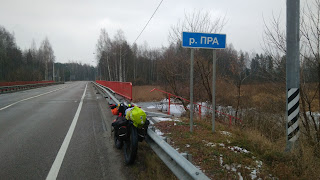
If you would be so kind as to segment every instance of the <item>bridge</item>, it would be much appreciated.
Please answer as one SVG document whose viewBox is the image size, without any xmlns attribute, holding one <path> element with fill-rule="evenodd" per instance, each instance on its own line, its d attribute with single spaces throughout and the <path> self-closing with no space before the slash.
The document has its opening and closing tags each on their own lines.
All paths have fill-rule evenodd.
<svg viewBox="0 0 320 180">
<path fill-rule="evenodd" d="M 48 84 L 36 83 L 40 85 L 19 84 L 3 85 L 0 98 L 0 179 L 130 179 L 130 175 L 124 171 L 125 167 L 122 152 L 113 147 L 111 135 L 111 123 L 114 117 L 108 107 L 108 103 L 128 102 L 132 101 L 132 95 L 126 86 L 131 84 L 106 84 L 98 82 L 70 82 L 62 84 L 46 82 Z M 179 154 L 162 139 L 149 129 L 147 141 L 150 146 L 179 179 L 207 179 L 205 175 Z M 168 116 L 162 113 L 146 112 L 149 118 L 156 116 Z"/>
</svg>

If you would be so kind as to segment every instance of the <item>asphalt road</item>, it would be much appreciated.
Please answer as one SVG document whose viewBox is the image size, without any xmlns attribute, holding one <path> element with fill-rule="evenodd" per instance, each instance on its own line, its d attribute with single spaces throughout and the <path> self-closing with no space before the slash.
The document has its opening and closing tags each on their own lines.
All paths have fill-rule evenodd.
<svg viewBox="0 0 320 180">
<path fill-rule="evenodd" d="M 75 82 L 18 92 L 0 95 L 0 179 L 100 179 L 130 179 L 125 171 L 122 152 L 115 149 L 112 141 L 110 125 L 113 117 L 102 96 L 96 93 L 91 83 L 87 82 Z"/>
</svg>

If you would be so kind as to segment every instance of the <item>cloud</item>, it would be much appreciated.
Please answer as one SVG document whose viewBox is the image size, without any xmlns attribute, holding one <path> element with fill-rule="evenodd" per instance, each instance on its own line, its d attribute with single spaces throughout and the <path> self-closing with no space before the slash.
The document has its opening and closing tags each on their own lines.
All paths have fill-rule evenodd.
<svg viewBox="0 0 320 180">
<path fill-rule="evenodd" d="M 30 47 L 33 38 L 38 46 L 47 35 L 54 49 L 57 61 L 65 62 L 69 59 L 90 63 L 95 58 L 93 54 L 95 47 L 101 28 L 105 28 L 112 38 L 118 29 L 122 29 L 129 43 L 133 42 L 139 34 L 160 2 L 160 0 L 137 0 L 133 1 L 127 0 L 94 0 L 90 1 L 84 0 L 26 0 L 22 1 L 18 0 L 10 0 L 1 2 L 0 11 L 0 21 L 3 26 L 11 32 L 15 32 L 16 39 L 19 46 L 23 49 Z M 168 45 L 168 33 L 171 26 L 177 23 L 178 19 L 182 19 L 185 12 L 190 12 L 196 9 L 212 12 L 213 17 L 227 14 L 228 23 L 222 33 L 227 33 L 227 43 L 233 43 L 234 47 L 239 50 L 251 51 L 253 49 L 259 51 L 261 38 L 263 29 L 262 16 L 263 13 L 267 19 L 274 13 L 285 10 L 285 0 L 248 0 L 244 1 L 234 0 L 223 1 L 201 0 L 196 1 L 192 0 L 178 0 L 172 1 L 164 0 L 154 17 L 137 42 L 139 44 L 148 43 L 151 48 L 159 47 Z"/>
</svg>

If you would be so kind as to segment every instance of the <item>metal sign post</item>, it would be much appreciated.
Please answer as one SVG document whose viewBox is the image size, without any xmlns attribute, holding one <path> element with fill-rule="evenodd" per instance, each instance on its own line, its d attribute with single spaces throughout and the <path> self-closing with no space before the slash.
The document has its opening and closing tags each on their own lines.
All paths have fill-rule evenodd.
<svg viewBox="0 0 320 180">
<path fill-rule="evenodd" d="M 191 49 L 191 55 L 190 70 L 190 132 L 193 132 L 193 106 L 194 108 L 193 103 L 193 76 L 194 66 L 193 68 L 194 64 L 194 49 Z"/>
<path fill-rule="evenodd" d="M 285 151 L 290 151 L 295 143 L 299 136 L 299 97 L 300 75 L 300 69 L 299 34 L 299 27 L 300 5 L 300 0 L 287 0 L 287 41 L 286 64 L 286 86 L 287 91 L 286 102 L 286 132 L 287 130 L 286 136 L 287 142 Z"/>
<path fill-rule="evenodd" d="M 213 83 L 212 100 L 213 110 L 212 115 L 213 113 L 212 120 L 212 132 L 215 132 L 215 94 L 216 72 L 216 49 L 224 49 L 226 46 L 226 35 L 224 34 L 217 34 L 203 33 L 183 32 L 182 35 L 182 47 L 188 48 L 193 48 L 193 49 L 191 49 L 191 55 L 190 76 L 190 132 L 193 132 L 193 78 L 193 69 L 194 53 L 194 48 L 202 48 L 209 49 L 213 49 Z"/>
<path fill-rule="evenodd" d="M 213 81 L 212 86 L 212 105 L 213 109 L 212 120 L 212 132 L 215 132 L 215 92 L 216 86 L 215 88 L 216 82 L 216 51 L 214 48 L 213 53 L 213 68 L 212 72 L 213 76 L 212 83 Z"/>
</svg>

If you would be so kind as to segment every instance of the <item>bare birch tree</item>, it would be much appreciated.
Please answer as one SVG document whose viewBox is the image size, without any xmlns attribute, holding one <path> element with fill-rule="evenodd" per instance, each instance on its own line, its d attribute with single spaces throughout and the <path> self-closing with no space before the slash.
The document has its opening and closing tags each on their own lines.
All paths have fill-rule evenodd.
<svg viewBox="0 0 320 180">
<path fill-rule="evenodd" d="M 109 60 L 111 49 L 111 41 L 108 34 L 105 29 L 101 29 L 100 34 L 96 47 L 96 55 L 98 63 L 99 65 L 104 67 L 100 67 L 100 72 L 101 70 L 101 69 L 106 67 L 107 69 L 108 76 L 105 78 L 108 80 L 112 80 L 110 65 Z M 105 74 L 104 76 L 106 76 Z"/>
<path fill-rule="evenodd" d="M 49 78 L 49 63 L 53 63 L 55 60 L 54 52 L 48 38 L 46 37 L 42 42 L 39 51 L 40 55 L 40 59 L 45 65 L 45 80 L 48 80 Z"/>
</svg>

